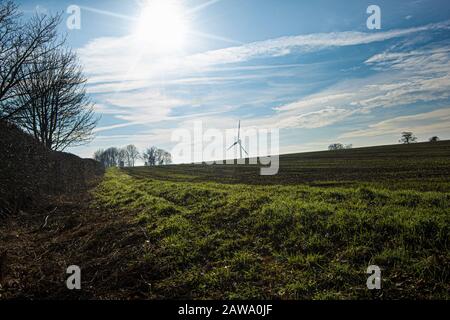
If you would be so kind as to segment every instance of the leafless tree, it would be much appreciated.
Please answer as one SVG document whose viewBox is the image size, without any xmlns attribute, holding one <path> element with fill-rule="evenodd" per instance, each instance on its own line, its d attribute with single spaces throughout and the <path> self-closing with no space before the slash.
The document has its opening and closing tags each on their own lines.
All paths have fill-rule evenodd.
<svg viewBox="0 0 450 320">
<path fill-rule="evenodd" d="M 120 148 L 118 151 L 118 163 L 119 167 L 124 167 L 125 165 L 128 161 L 128 154 L 126 148 Z"/>
<path fill-rule="evenodd" d="M 153 146 L 149 148 L 144 152 L 143 157 L 146 161 L 147 166 L 161 165 L 165 165 L 173 163 L 172 162 L 172 157 L 170 153 L 162 149 Z"/>
<path fill-rule="evenodd" d="M 156 152 L 157 148 L 155 147 L 149 147 L 151 148 L 147 148 L 145 152 L 143 153 L 143 157 L 146 162 L 146 163 L 148 166 L 152 166 L 156 165 Z"/>
<path fill-rule="evenodd" d="M 136 166 L 135 165 L 136 160 L 139 159 L 140 155 L 139 151 L 138 150 L 135 145 L 130 144 L 125 147 L 126 154 L 127 160 L 127 166 L 132 167 Z"/>
<path fill-rule="evenodd" d="M 104 149 L 98 149 L 98 150 L 94 152 L 93 158 L 104 165 L 105 165 L 106 168 L 105 162 L 104 159 Z"/>
<path fill-rule="evenodd" d="M 398 141 L 404 144 L 409 144 L 417 141 L 417 136 L 416 138 L 412 132 L 402 132 L 401 139 Z"/>
<path fill-rule="evenodd" d="M 20 110 L 10 119 L 36 138 L 49 148 L 53 150 L 63 150 L 70 146 L 77 146 L 89 142 L 93 137 L 93 132 L 98 120 L 94 115 L 93 106 L 86 93 L 85 85 L 86 79 L 83 75 L 81 66 L 76 55 L 69 50 L 59 48 L 49 51 L 46 47 L 35 52 L 36 56 L 30 64 L 28 69 L 32 72 L 27 76 L 23 75 L 17 84 L 15 90 L 18 94 L 12 103 L 15 110 Z"/>
<path fill-rule="evenodd" d="M 120 154 L 120 150 L 114 147 L 112 147 L 105 150 L 101 149 L 97 150 L 94 154 L 94 159 L 102 163 L 104 167 L 111 167 L 118 166 L 119 164 Z"/>
<path fill-rule="evenodd" d="M 429 138 L 429 142 L 436 142 L 440 141 L 440 138 L 438 136 L 434 136 Z"/>
<path fill-rule="evenodd" d="M 127 164 L 125 165 L 131 167 L 135 165 L 136 160 L 140 158 L 140 154 L 138 149 L 132 144 L 120 149 L 113 147 L 105 150 L 101 149 L 97 150 L 94 154 L 94 159 L 102 163 L 105 167 L 120 166 L 121 162 Z M 172 163 L 172 157 L 170 153 L 162 149 L 155 147 L 150 147 L 142 154 L 142 158 L 146 161 L 146 165 L 150 166 L 159 165 L 167 165 Z"/>
<path fill-rule="evenodd" d="M 172 157 L 170 153 L 166 151 L 163 150 L 163 152 L 160 158 L 159 164 L 162 165 L 168 165 L 172 163 Z"/>
<path fill-rule="evenodd" d="M 328 150 L 332 151 L 335 150 L 341 150 L 345 149 L 345 146 L 343 144 L 339 143 L 336 143 L 329 145 Z"/>
<path fill-rule="evenodd" d="M 30 67 L 38 56 L 37 51 L 44 55 L 62 45 L 62 41 L 56 41 L 57 37 L 57 27 L 61 20 L 61 15 L 50 16 L 43 14 L 37 14 L 24 23 L 17 6 L 14 2 L 7 0 L 0 0 L 0 119 L 8 119 L 13 115 L 19 111 L 19 109 L 14 109 L 10 101 L 21 94 L 15 90 L 19 83 L 29 79 L 34 74 L 35 70 Z"/>
</svg>

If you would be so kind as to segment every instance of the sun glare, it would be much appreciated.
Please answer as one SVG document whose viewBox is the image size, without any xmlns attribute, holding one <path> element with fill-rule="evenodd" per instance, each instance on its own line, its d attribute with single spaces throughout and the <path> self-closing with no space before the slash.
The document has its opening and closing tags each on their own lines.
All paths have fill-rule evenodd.
<svg viewBox="0 0 450 320">
<path fill-rule="evenodd" d="M 183 6 L 179 0 L 146 0 L 142 6 L 140 16 L 138 22 L 136 33 L 138 40 L 144 45 L 149 46 L 158 51 L 178 50 L 183 48 L 186 40 L 186 36 L 188 29 L 188 21 L 184 14 Z"/>
</svg>

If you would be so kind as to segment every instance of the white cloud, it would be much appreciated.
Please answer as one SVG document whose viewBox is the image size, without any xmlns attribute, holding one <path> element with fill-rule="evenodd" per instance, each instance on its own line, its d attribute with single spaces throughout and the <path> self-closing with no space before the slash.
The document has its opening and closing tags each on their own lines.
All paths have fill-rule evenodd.
<svg viewBox="0 0 450 320">
<path fill-rule="evenodd" d="M 327 107 L 327 108 L 312 112 L 304 113 L 294 116 L 282 117 L 277 123 L 277 127 L 282 128 L 296 127 L 297 128 L 306 128 L 308 129 L 325 127 L 340 121 L 350 115 L 352 111 L 344 109 L 340 109 L 333 107 Z"/>
<path fill-rule="evenodd" d="M 395 134 L 398 135 L 404 131 L 412 131 L 416 134 L 427 134 L 431 135 L 440 134 L 445 134 L 448 138 L 450 135 L 450 107 L 436 110 L 430 112 L 407 116 L 402 116 L 372 124 L 367 129 L 351 131 L 340 136 L 339 138 L 353 138 L 370 137 Z"/>
<path fill-rule="evenodd" d="M 321 50 L 325 48 L 359 45 L 388 40 L 393 38 L 406 36 L 410 34 L 433 29 L 449 28 L 449 22 L 434 24 L 412 28 L 373 33 L 358 32 L 350 31 L 344 32 L 322 33 L 284 37 L 251 43 L 240 46 L 211 51 L 194 55 L 187 58 L 187 65 L 203 66 L 204 67 L 211 65 L 234 63 L 246 61 L 257 58 L 274 57 L 290 54 L 294 50 L 299 50 L 306 52 Z"/>
<path fill-rule="evenodd" d="M 320 105 L 321 106 L 336 103 L 336 101 L 340 101 L 350 99 L 356 94 L 345 91 L 344 93 L 331 93 L 327 95 L 320 94 L 311 96 L 301 100 L 281 106 L 274 108 L 275 110 L 279 111 L 302 110 L 308 110 L 312 106 L 316 106 Z"/>
<path fill-rule="evenodd" d="M 167 119 L 171 110 L 176 107 L 185 104 L 186 102 L 180 99 L 167 96 L 157 91 L 139 90 L 141 91 L 128 92 L 126 95 L 122 94 L 116 94 L 110 97 L 108 96 L 102 99 L 106 103 L 120 109 L 116 118 L 134 122 L 144 120 L 147 122 L 156 122 Z"/>
<path fill-rule="evenodd" d="M 98 132 L 139 124 L 170 120 L 177 120 L 176 127 L 188 126 L 188 120 L 204 118 L 215 128 L 233 127 L 237 121 L 237 117 L 223 115 L 229 108 L 220 109 L 214 114 L 189 112 L 183 117 L 171 116 L 173 110 L 180 107 L 194 105 L 198 103 L 176 97 L 174 92 L 166 93 L 164 86 L 168 84 L 198 85 L 215 84 L 230 81 L 260 79 L 260 75 L 247 74 L 235 76 L 206 76 L 201 73 L 212 71 L 220 72 L 240 68 L 244 71 L 264 70 L 268 66 L 236 66 L 235 63 L 269 57 L 283 56 L 295 52 L 310 52 L 331 47 L 365 44 L 405 36 L 424 31 L 449 28 L 449 22 L 413 28 L 372 33 L 346 32 L 285 37 L 246 44 L 239 46 L 190 55 L 185 57 L 176 56 L 160 57 L 151 52 L 142 51 L 131 37 L 96 39 L 80 50 L 80 54 L 90 78 L 89 92 L 97 94 L 99 104 L 96 108 L 101 112 L 111 114 L 125 122 L 98 128 Z M 450 98 L 450 51 L 446 43 L 435 43 L 434 45 L 406 53 L 389 51 L 375 55 L 366 61 L 366 65 L 378 72 L 370 77 L 347 80 L 316 94 L 274 108 L 274 114 L 244 119 L 246 127 L 271 128 L 302 128 L 311 129 L 324 127 L 335 124 L 356 114 L 369 113 L 375 108 L 391 107 L 416 103 L 442 100 Z M 387 123 L 377 123 L 365 130 L 355 131 L 344 134 L 341 138 L 355 138 L 358 134 L 373 135 L 373 131 L 397 133 L 399 127 L 407 128 L 406 121 L 400 117 Z M 169 141 L 171 129 L 149 131 L 142 135 L 123 136 L 116 143 L 138 140 L 142 147 L 152 141 L 159 144 Z M 219 90 L 211 93 L 236 98 L 241 97 L 241 101 L 264 99 L 274 92 L 265 92 L 257 97 L 243 97 L 243 92 L 223 92 Z M 417 124 L 417 130 L 430 133 L 449 123 L 433 118 L 437 124 Z M 103 137 L 99 141 L 115 144 L 113 139 Z M 215 103 L 221 100 L 216 96 Z M 189 95 L 190 86 L 186 89 Z M 205 93 L 205 100 L 209 98 Z"/>
<path fill-rule="evenodd" d="M 276 117 L 282 126 L 294 126 L 306 128 L 322 127 L 335 123 L 355 114 L 369 113 L 376 108 L 385 108 L 401 106 L 417 103 L 427 103 L 437 101 L 444 101 L 450 97 L 450 50 L 446 43 L 439 43 L 411 52 L 385 52 L 374 56 L 366 61 L 367 65 L 377 70 L 377 74 L 366 78 L 343 81 L 333 87 L 318 93 L 279 107 L 275 108 L 278 113 Z"/>
<path fill-rule="evenodd" d="M 345 32 L 323 33 L 283 37 L 250 43 L 237 46 L 184 56 L 175 55 L 169 56 L 159 56 L 149 48 L 143 48 L 139 40 L 132 36 L 96 38 L 78 51 L 86 67 L 86 72 L 98 82 L 106 82 L 151 79 L 160 78 L 162 73 L 166 79 L 172 76 L 180 78 L 187 73 L 207 70 L 214 66 L 242 62 L 260 58 L 281 56 L 289 54 L 294 51 L 309 52 L 320 50 L 331 47 L 359 45 L 382 41 L 398 37 L 402 37 L 423 31 L 449 28 L 449 22 L 445 22 L 417 27 L 373 33 L 357 32 L 349 31 Z"/>
</svg>

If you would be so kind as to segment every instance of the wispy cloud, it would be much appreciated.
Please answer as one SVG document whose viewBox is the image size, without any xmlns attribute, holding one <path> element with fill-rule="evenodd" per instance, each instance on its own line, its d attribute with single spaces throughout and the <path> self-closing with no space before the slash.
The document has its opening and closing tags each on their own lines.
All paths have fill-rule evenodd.
<svg viewBox="0 0 450 320">
<path fill-rule="evenodd" d="M 219 129 L 233 127 L 238 118 L 244 119 L 247 127 L 318 129 L 338 124 L 355 116 L 371 113 L 376 109 L 442 101 L 450 98 L 450 47 L 447 42 L 431 41 L 429 45 L 406 51 L 400 45 L 376 54 L 354 67 L 356 71 L 362 67 L 371 71 L 369 75 L 342 80 L 313 94 L 278 102 L 280 95 L 286 97 L 299 90 L 295 83 L 287 80 L 298 75 L 302 64 L 294 63 L 264 65 L 264 59 L 269 58 L 273 61 L 291 55 L 297 57 L 296 61 L 301 61 L 302 55 L 325 49 L 360 45 L 404 37 L 413 37 L 417 33 L 449 30 L 449 21 L 417 27 L 372 33 L 356 32 L 325 33 L 284 37 L 183 56 L 177 55 L 162 57 L 150 51 L 142 51 L 133 36 L 95 39 L 79 50 L 90 79 L 89 91 L 94 94 L 98 103 L 97 110 L 111 115 L 123 123 L 103 126 L 97 129 L 99 133 L 134 125 L 151 124 L 147 132 L 140 132 L 130 136 L 120 136 L 120 141 L 131 142 L 135 139 L 143 145 L 153 141 L 160 143 L 170 140 L 170 132 L 177 127 L 188 126 L 193 119 L 202 119 Z M 338 138 L 353 139 L 359 136 L 374 136 L 378 134 L 398 134 L 398 130 L 410 128 L 408 121 L 415 125 L 414 131 L 429 133 L 448 128 L 448 108 L 439 111 L 381 121 L 376 120 L 365 129 L 348 132 Z M 228 113 L 236 107 L 254 103 L 267 106 L 262 115 L 249 109 L 237 116 Z M 238 84 L 257 82 L 265 87 L 254 94 Z M 166 130 L 152 129 L 160 121 L 172 122 Z M 209 105 L 210 109 L 194 110 L 198 105 Z M 112 140 L 106 136 L 99 136 L 103 144 Z M 196 88 L 202 88 L 200 98 L 195 93 Z M 276 77 L 281 77 L 287 81 L 276 82 Z M 270 87 L 270 81 L 275 82 L 277 86 Z M 237 106 L 229 102 L 238 101 Z M 176 110 L 184 111 L 177 115 Z M 313 148 L 313 142 L 308 148 Z"/>
<path fill-rule="evenodd" d="M 374 56 L 366 61 L 367 65 L 378 71 L 375 75 L 359 79 L 343 81 L 333 87 L 297 101 L 274 108 L 278 113 L 275 119 L 279 119 L 279 123 L 283 126 L 295 126 L 305 128 L 314 128 L 333 124 L 353 115 L 369 113 L 374 109 L 403 106 L 418 103 L 429 103 L 435 101 L 444 101 L 450 97 L 450 50 L 447 43 L 437 43 L 413 52 L 385 52 Z"/>
<path fill-rule="evenodd" d="M 162 73 L 167 78 L 173 76 L 181 77 L 192 72 L 207 71 L 214 66 L 238 63 L 261 58 L 286 56 L 294 52 L 311 52 L 327 48 L 359 45 L 388 40 L 394 38 L 406 36 L 423 31 L 442 29 L 448 29 L 450 25 L 449 21 L 417 27 L 373 33 L 357 32 L 350 31 L 346 32 L 323 33 L 284 37 L 251 43 L 184 56 L 166 56 L 162 57 L 155 55 L 151 48 L 142 49 L 142 45 L 139 40 L 132 36 L 100 38 L 95 39 L 79 50 L 80 55 L 86 66 L 86 70 L 89 75 L 102 82 L 138 80 L 160 78 Z M 129 72 L 136 65 L 140 66 Z"/>
<path fill-rule="evenodd" d="M 299 114 L 294 116 L 282 117 L 282 119 L 277 122 L 276 126 L 279 128 L 306 128 L 308 129 L 325 127 L 338 122 L 347 117 L 351 115 L 353 111 L 341 108 L 327 107 L 327 108 L 312 112 L 304 113 Z"/>
<path fill-rule="evenodd" d="M 102 99 L 107 104 L 120 109 L 120 112 L 115 116 L 119 119 L 135 122 L 143 119 L 143 118 L 152 120 L 148 122 L 157 122 L 166 119 L 169 115 L 171 110 L 176 107 L 184 105 L 186 102 L 180 99 L 170 97 L 157 91 L 143 90 L 137 90 L 139 91 L 128 92 L 126 95 L 118 94 L 111 97 L 107 96 Z"/>
<path fill-rule="evenodd" d="M 339 138 L 353 138 L 370 137 L 395 134 L 398 135 L 403 131 L 409 131 L 413 130 L 415 134 L 428 134 L 432 135 L 441 133 L 443 132 L 448 133 L 450 126 L 450 105 L 449 107 L 432 111 L 430 112 L 407 116 L 402 116 L 393 118 L 370 125 L 367 129 L 351 131 L 340 136 Z"/>
<path fill-rule="evenodd" d="M 374 33 L 358 32 L 351 31 L 345 32 L 321 33 L 284 37 L 251 43 L 240 46 L 211 51 L 190 56 L 186 60 L 186 64 L 205 67 L 211 65 L 234 63 L 246 61 L 258 58 L 286 56 L 294 51 L 310 52 L 320 50 L 331 47 L 338 47 L 359 45 L 388 40 L 394 38 L 406 36 L 417 32 L 441 29 L 450 29 L 450 21 L 440 23 L 411 28 L 387 31 Z"/>
</svg>

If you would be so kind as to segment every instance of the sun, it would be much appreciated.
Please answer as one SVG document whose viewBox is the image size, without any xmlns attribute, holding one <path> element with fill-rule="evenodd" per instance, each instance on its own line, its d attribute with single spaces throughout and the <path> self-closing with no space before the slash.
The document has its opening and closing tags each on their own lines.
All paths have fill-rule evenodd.
<svg viewBox="0 0 450 320">
<path fill-rule="evenodd" d="M 180 0 L 146 0 L 141 7 L 141 11 L 136 28 L 135 34 L 138 40 L 143 45 L 149 46 L 158 51 L 164 51 L 179 50 L 184 47 L 188 30 L 188 20 L 185 14 L 185 11 Z"/>
</svg>

